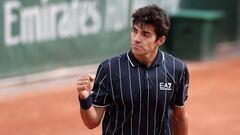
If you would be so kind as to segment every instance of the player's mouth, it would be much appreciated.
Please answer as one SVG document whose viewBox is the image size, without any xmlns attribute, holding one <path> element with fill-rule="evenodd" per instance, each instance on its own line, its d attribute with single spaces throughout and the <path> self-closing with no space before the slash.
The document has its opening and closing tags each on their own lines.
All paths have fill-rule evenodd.
<svg viewBox="0 0 240 135">
<path fill-rule="evenodd" d="M 132 44 L 132 48 L 135 49 L 142 49 L 142 46 L 138 44 Z"/>
</svg>

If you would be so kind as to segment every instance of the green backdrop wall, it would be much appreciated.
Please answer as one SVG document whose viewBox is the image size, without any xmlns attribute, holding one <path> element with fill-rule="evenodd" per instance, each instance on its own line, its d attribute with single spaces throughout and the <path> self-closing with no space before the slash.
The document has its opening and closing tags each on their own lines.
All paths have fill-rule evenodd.
<svg viewBox="0 0 240 135">
<path fill-rule="evenodd" d="M 130 2 L 125 0 L 121 2 L 116 1 L 112 2 L 108 0 L 92 0 L 88 1 L 78 0 L 43 0 L 39 1 L 25 0 L 21 0 L 12 1 L 6 0 L 0 2 L 0 42 L 0 78 L 3 78 L 31 73 L 49 70 L 56 68 L 99 62 L 104 59 L 127 50 L 129 45 L 130 38 L 129 23 Z"/>
<path fill-rule="evenodd" d="M 78 0 L 1 0 L 0 5 L 0 78 L 5 78 L 15 76 L 50 70 L 57 68 L 74 66 L 95 63 L 128 50 L 130 45 L 130 32 L 131 22 L 130 15 L 136 8 L 147 4 L 154 3 L 158 4 L 167 10 L 176 10 L 179 4 L 177 0 L 172 1 L 160 0 Z"/>
<path fill-rule="evenodd" d="M 228 16 L 224 21 L 223 31 L 225 40 L 235 40 L 237 33 L 236 26 L 238 22 L 236 17 L 237 9 L 237 0 L 226 1 L 222 0 L 218 1 L 214 0 L 200 0 L 196 1 L 186 0 L 0 0 L 0 78 L 5 78 L 60 68 L 95 63 L 128 50 L 130 45 L 131 13 L 137 8 L 151 3 L 155 3 L 166 10 L 170 13 L 175 12 L 180 8 L 186 9 L 191 8 L 207 10 L 211 9 L 216 10 L 224 10 Z"/>
<path fill-rule="evenodd" d="M 222 26 L 218 29 L 221 29 L 221 37 L 222 41 L 236 41 L 238 37 L 239 29 L 238 31 L 239 23 L 240 23 L 239 20 L 240 16 L 239 15 L 239 0 L 181 0 L 181 3 L 180 8 L 187 9 L 195 9 L 213 11 L 220 11 L 224 12 L 225 16 L 225 17 L 222 21 Z"/>
</svg>

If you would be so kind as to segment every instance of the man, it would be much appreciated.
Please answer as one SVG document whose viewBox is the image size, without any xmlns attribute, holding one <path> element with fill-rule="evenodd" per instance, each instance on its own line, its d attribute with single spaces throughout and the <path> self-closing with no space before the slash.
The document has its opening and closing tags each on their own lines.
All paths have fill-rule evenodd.
<svg viewBox="0 0 240 135">
<path fill-rule="evenodd" d="M 188 133 L 188 124 L 185 101 L 187 100 L 187 95 L 189 80 L 187 67 L 182 61 L 158 49 L 165 41 L 169 30 L 170 24 L 169 19 L 164 10 L 155 5 L 151 5 L 138 9 L 132 16 L 131 48 L 130 51 L 117 57 L 112 58 L 105 61 L 100 64 L 96 75 L 96 79 L 90 75 L 83 76 L 78 80 L 77 85 L 78 95 L 81 107 L 80 112 L 85 125 L 90 129 L 97 127 L 103 118 L 102 125 L 102 135 L 109 135 L 187 135 Z"/>
</svg>

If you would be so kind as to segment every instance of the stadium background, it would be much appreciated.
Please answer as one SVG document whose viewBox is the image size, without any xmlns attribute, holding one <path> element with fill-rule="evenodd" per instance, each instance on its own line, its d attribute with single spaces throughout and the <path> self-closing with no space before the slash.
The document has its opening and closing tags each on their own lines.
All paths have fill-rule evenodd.
<svg viewBox="0 0 240 135">
<path fill-rule="evenodd" d="M 98 63 L 105 59 L 128 50 L 130 42 L 130 33 L 131 23 L 130 14 L 137 8 L 151 3 L 155 3 L 167 10 L 171 17 L 172 27 L 167 42 L 161 49 L 183 59 L 188 63 L 191 77 L 190 95 L 189 104 L 190 134 L 195 135 L 201 134 L 218 135 L 230 134 L 234 135 L 240 132 L 240 119 L 238 115 L 240 106 L 239 102 L 240 60 L 240 25 L 240 2 L 236 0 L 229 1 L 223 0 L 198 0 L 194 1 L 188 0 L 124 0 L 120 1 L 114 0 L 41 0 L 37 1 L 25 0 L 17 0 L 13 1 L 3 0 L 0 4 L 0 111 L 0 134 L 6 135 L 23 134 L 45 135 L 90 134 L 96 135 L 100 133 L 100 127 L 92 131 L 85 128 L 79 115 L 79 110 L 75 87 L 76 80 L 81 74 L 95 72 Z"/>
</svg>

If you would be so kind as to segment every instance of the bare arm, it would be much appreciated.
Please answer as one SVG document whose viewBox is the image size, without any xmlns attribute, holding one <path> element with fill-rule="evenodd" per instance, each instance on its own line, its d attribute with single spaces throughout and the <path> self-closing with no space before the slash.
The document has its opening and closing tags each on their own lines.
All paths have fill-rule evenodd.
<svg viewBox="0 0 240 135">
<path fill-rule="evenodd" d="M 96 107 L 92 105 L 91 104 L 90 108 L 86 109 L 82 109 L 81 107 L 80 112 L 81 116 L 84 123 L 89 129 L 92 129 L 98 126 L 100 123 L 102 119 L 103 115 L 105 111 L 105 107 Z M 91 93 L 93 86 L 93 85 L 95 78 L 91 75 L 84 75 L 86 76 L 82 76 L 79 80 L 78 78 L 77 85 L 78 95 L 80 99 L 86 100 L 90 95 L 91 97 Z"/>
<path fill-rule="evenodd" d="M 180 107 L 179 107 L 175 105 L 174 107 L 173 114 L 173 131 L 174 135 L 188 135 L 188 120 L 187 113 L 185 107 L 186 106 Z"/>
<path fill-rule="evenodd" d="M 98 126 L 100 123 L 102 119 L 103 115 L 105 111 L 105 107 L 99 107 L 91 106 L 88 110 L 80 109 L 80 113 L 84 123 L 89 129 L 92 129 Z"/>
</svg>

